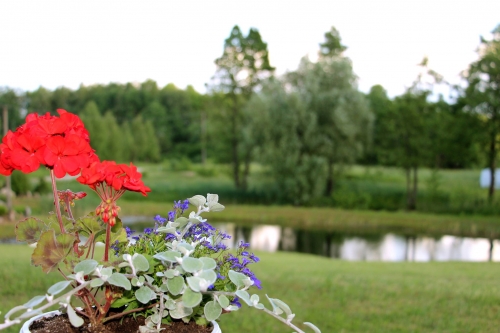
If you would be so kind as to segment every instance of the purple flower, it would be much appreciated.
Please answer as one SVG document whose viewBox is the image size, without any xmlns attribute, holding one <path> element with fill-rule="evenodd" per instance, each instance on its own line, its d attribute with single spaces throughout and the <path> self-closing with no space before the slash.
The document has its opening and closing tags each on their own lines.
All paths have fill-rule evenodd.
<svg viewBox="0 0 500 333">
<path fill-rule="evenodd" d="M 242 254 L 241 255 L 245 256 L 249 256 L 249 252 L 245 251 L 244 251 L 240 253 Z"/>
<path fill-rule="evenodd" d="M 259 262 L 260 260 L 260 258 L 259 258 L 252 253 L 249 257 L 251 257 L 249 258 L 255 262 Z"/>
<path fill-rule="evenodd" d="M 239 298 L 237 297 L 235 297 L 231 302 L 230 304 L 235 305 L 239 308 L 243 307 L 241 306 L 243 305 L 239 302 Z"/>
<path fill-rule="evenodd" d="M 243 241 L 241 241 L 239 245 L 240 248 L 244 248 L 245 249 L 249 247 L 250 245 L 250 244 Z"/>
<path fill-rule="evenodd" d="M 155 221 L 161 225 L 165 223 L 166 221 L 167 223 L 167 219 L 160 216 L 161 215 L 156 215 L 154 218 Z"/>
<path fill-rule="evenodd" d="M 134 231 L 129 228 L 130 227 L 125 227 L 125 230 L 128 238 L 129 237 L 133 234 Z"/>
<path fill-rule="evenodd" d="M 145 228 L 144 231 L 144 233 L 148 235 L 152 233 L 153 229 L 151 228 Z"/>
<path fill-rule="evenodd" d="M 217 273 L 217 279 L 225 280 L 226 277 L 221 275 L 220 273 Z"/>
<path fill-rule="evenodd" d="M 180 208 L 181 208 L 181 214 L 185 212 L 184 211 L 188 209 L 189 205 L 189 200 L 187 199 L 185 199 Z"/>
<path fill-rule="evenodd" d="M 176 236 L 173 234 L 170 233 L 166 235 L 165 240 L 166 241 L 168 241 L 176 239 Z"/>
<path fill-rule="evenodd" d="M 175 211 L 170 211 L 168 214 L 168 220 L 170 221 L 174 221 L 175 219 L 176 214 Z"/>
</svg>

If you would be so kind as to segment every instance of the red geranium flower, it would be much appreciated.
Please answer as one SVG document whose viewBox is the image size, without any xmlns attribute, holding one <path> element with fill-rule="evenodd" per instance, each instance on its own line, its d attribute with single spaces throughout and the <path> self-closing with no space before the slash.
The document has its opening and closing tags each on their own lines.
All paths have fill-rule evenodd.
<svg viewBox="0 0 500 333">
<path fill-rule="evenodd" d="M 113 161 L 93 162 L 89 167 L 82 169 L 81 176 L 76 179 L 81 183 L 87 185 L 98 194 L 101 199 L 101 204 L 96 208 L 96 213 L 105 223 L 109 223 L 112 227 L 116 222 L 116 218 L 120 209 L 115 203 L 123 194 L 127 190 L 139 192 L 146 196 L 146 192 L 150 192 L 149 187 L 145 186 L 141 179 L 141 175 L 132 163 L 130 167 L 124 164 L 117 164 Z"/>
<path fill-rule="evenodd" d="M 40 164 L 54 170 L 54 175 L 58 178 L 62 178 L 67 174 L 74 175 L 78 174 L 80 170 L 98 159 L 90 146 L 88 133 L 79 117 L 59 108 L 58 112 L 61 117 L 53 116 L 48 113 L 44 115 L 32 114 L 27 115 L 25 123 L 14 132 L 9 132 L 4 138 L 0 147 L 0 174 L 9 175 L 15 170 L 20 170 L 27 173 L 37 170 Z"/>
</svg>

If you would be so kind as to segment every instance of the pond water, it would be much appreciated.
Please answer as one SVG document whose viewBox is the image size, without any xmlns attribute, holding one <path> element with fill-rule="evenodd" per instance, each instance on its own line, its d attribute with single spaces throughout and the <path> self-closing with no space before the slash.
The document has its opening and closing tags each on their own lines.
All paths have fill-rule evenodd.
<svg viewBox="0 0 500 333">
<path fill-rule="evenodd" d="M 225 240 L 226 245 L 233 248 L 241 241 L 249 242 L 253 250 L 273 252 L 278 251 L 290 251 L 313 254 L 351 261 L 418 261 L 422 262 L 431 261 L 500 261 L 500 241 L 483 238 L 473 238 L 444 235 L 439 237 L 417 236 L 405 236 L 394 233 L 385 233 L 376 235 L 359 233 L 355 234 L 347 234 L 339 232 L 306 231 L 272 225 L 260 225 L 252 227 L 243 227 L 233 223 L 212 223 L 215 227 L 232 236 L 230 240 Z M 124 220 L 124 223 L 137 230 L 142 230 L 143 223 L 135 223 L 138 219 Z M 149 221 L 147 226 L 152 225 Z"/>
</svg>

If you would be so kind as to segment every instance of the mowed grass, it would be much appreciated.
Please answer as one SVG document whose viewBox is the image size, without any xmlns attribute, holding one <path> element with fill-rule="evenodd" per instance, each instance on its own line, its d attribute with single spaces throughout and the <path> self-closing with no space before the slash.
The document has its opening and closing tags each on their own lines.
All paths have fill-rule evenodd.
<svg viewBox="0 0 500 333">
<path fill-rule="evenodd" d="M 296 314 L 295 323 L 310 321 L 320 327 L 323 333 L 342 332 L 497 332 L 500 307 L 500 265 L 493 263 L 467 263 L 451 262 L 411 263 L 347 262 L 293 253 L 258 253 L 262 261 L 252 267 L 265 288 L 257 293 L 263 298 L 265 293 L 288 303 Z M 17 245 L 0 245 L 0 299 L 0 310 L 4 313 L 13 306 L 24 303 L 33 296 L 43 294 L 48 287 L 61 279 L 57 274 L 44 275 L 39 268 L 32 268 L 29 263 L 30 247 Z M 244 306 L 239 312 L 222 315 L 220 322 L 223 332 L 257 332 L 290 333 L 290 329 L 271 317 L 257 310 Z M 19 332 L 18 326 L 5 332 Z"/>
</svg>

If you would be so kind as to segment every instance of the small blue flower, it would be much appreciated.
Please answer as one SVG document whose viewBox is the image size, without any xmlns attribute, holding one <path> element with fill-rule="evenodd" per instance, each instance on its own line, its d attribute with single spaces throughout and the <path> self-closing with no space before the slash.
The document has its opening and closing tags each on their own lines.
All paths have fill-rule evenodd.
<svg viewBox="0 0 500 333">
<path fill-rule="evenodd" d="M 128 238 L 129 237 L 135 232 L 128 227 L 125 227 L 125 230 Z"/>
<path fill-rule="evenodd" d="M 260 260 L 260 258 L 259 258 L 252 253 L 250 256 L 250 259 L 254 261 L 255 262 L 259 262 Z"/>
<path fill-rule="evenodd" d="M 245 249 L 249 247 L 250 245 L 250 244 L 243 241 L 241 241 L 239 245 L 240 248 L 244 248 Z"/>
<path fill-rule="evenodd" d="M 174 221 L 175 219 L 176 214 L 175 211 L 170 211 L 168 214 L 168 220 L 170 221 Z"/>
<path fill-rule="evenodd" d="M 148 235 L 152 233 L 153 231 L 153 229 L 151 228 L 145 228 L 144 231 L 144 233 Z"/>
<path fill-rule="evenodd" d="M 235 305 L 239 308 L 243 307 L 241 306 L 243 305 L 239 302 L 239 298 L 237 297 L 235 297 L 231 302 L 230 304 Z"/>
<path fill-rule="evenodd" d="M 165 223 L 166 221 L 167 223 L 167 219 L 160 216 L 161 215 L 156 215 L 154 218 L 155 221 L 161 225 Z"/>
</svg>

